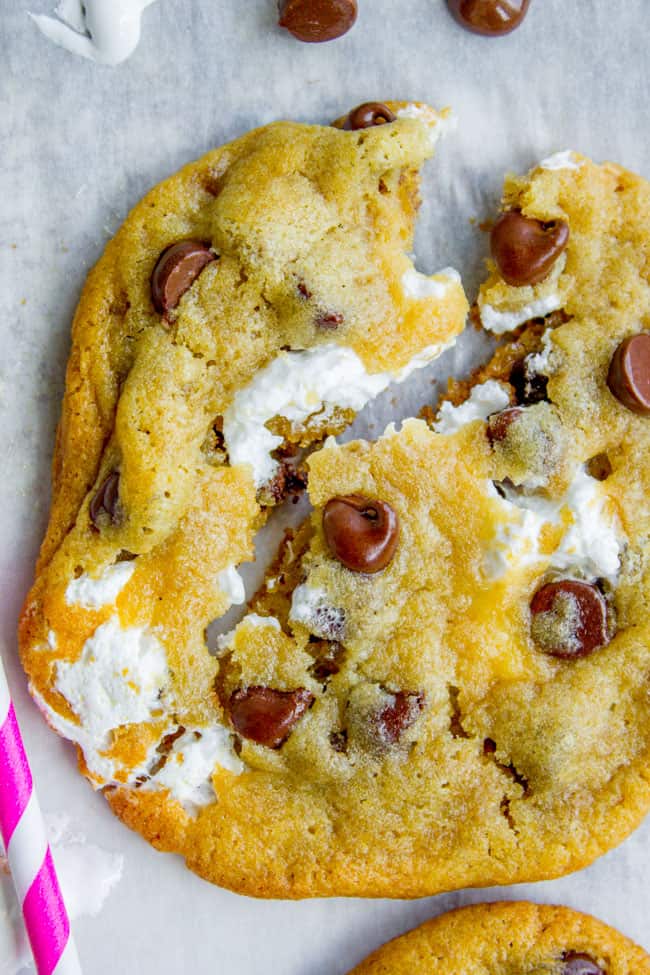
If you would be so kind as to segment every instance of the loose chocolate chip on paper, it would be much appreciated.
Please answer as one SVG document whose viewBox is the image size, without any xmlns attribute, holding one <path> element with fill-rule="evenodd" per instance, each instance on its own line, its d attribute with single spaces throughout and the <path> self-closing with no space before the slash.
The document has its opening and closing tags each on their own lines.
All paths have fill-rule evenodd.
<svg viewBox="0 0 650 975">
<path fill-rule="evenodd" d="M 274 749 L 278 748 L 285 742 L 297 722 L 313 703 L 314 697 L 307 689 L 301 688 L 291 691 L 284 691 L 262 686 L 252 686 L 236 691 L 231 695 L 228 706 L 231 721 L 234 728 L 241 736 L 258 744 Z"/>
<path fill-rule="evenodd" d="M 347 568 L 356 572 L 372 574 L 379 572 L 389 564 L 395 554 L 399 537 L 399 525 L 397 515 L 393 508 L 386 502 L 359 495 L 347 495 L 333 498 L 328 501 L 323 511 L 323 528 L 327 545 L 334 556 Z"/>
<path fill-rule="evenodd" d="M 584 656 L 609 643 L 607 605 L 604 596 L 595 585 L 571 579 L 564 579 L 544 585 L 536 592 L 531 601 L 531 634 L 533 639 L 544 652 L 562 658 L 575 658 Z"/>
<path fill-rule="evenodd" d="M 319 43 L 333 40 L 342 36 L 350 30 L 357 19 L 358 9 L 357 0 L 279 0 L 278 5 L 280 26 L 288 30 L 296 39 L 309 43 Z"/>
<path fill-rule="evenodd" d="M 610 364 L 607 381 L 610 391 L 627 409 L 640 415 L 650 416 L 650 333 L 641 333 L 627 338 L 618 346 Z"/>
<path fill-rule="evenodd" d="M 206 266 L 216 260 L 216 256 L 207 243 L 194 240 L 185 240 L 176 243 L 165 249 L 159 257 L 151 277 L 151 295 L 154 306 L 159 313 L 164 314 L 175 308 L 183 296 Z"/>
<path fill-rule="evenodd" d="M 119 501 L 119 486 L 120 476 L 118 472 L 114 471 L 107 475 L 90 502 L 89 509 L 90 520 L 97 529 L 108 523 L 115 523 L 117 516 Z"/>
<path fill-rule="evenodd" d="M 521 24 L 528 10 L 530 0 L 448 0 L 449 9 L 456 20 L 466 29 L 472 32 L 486 36 L 501 36 L 511 32 Z"/>
<path fill-rule="evenodd" d="M 569 228 L 567 222 L 556 220 L 547 222 L 527 217 L 517 210 L 510 210 L 501 215 L 494 225 L 490 234 L 491 252 L 499 271 L 507 284 L 518 287 L 538 284 L 548 276 L 553 266 L 566 247 L 569 237 Z"/>
</svg>

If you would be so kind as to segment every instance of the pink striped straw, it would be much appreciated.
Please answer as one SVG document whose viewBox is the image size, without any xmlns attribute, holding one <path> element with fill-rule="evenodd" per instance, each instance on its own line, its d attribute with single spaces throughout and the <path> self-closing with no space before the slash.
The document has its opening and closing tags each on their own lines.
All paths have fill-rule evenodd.
<svg viewBox="0 0 650 975">
<path fill-rule="evenodd" d="M 71 934 L 69 921 L 56 875 L 44 825 L 2 663 L 0 658 L 0 830 L 36 965 L 38 975 L 81 975 L 81 968 Z"/>
</svg>

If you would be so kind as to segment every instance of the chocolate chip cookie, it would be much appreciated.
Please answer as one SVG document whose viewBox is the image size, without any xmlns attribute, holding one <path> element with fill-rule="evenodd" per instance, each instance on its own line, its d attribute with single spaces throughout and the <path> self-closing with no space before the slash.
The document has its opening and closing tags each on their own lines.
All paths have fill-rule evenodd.
<svg viewBox="0 0 650 975">
<path fill-rule="evenodd" d="M 564 975 L 646 975 L 650 972 L 650 957 L 640 948 L 614 929 L 591 917 L 566 908 L 521 902 L 474 905 L 444 914 L 383 946 L 357 967 L 350 975 L 463 975 L 506 975 L 510 973 Z"/>
<path fill-rule="evenodd" d="M 467 306 L 458 274 L 449 267 L 428 278 L 416 271 L 409 257 L 418 200 L 418 168 L 432 153 L 447 116 L 418 103 L 362 107 L 338 127 L 273 123 L 205 156 L 151 191 L 132 212 L 89 277 L 76 314 L 63 411 L 56 442 L 50 522 L 21 622 L 21 650 L 32 693 L 53 728 L 78 744 L 82 770 L 125 819 L 161 847 L 183 851 L 197 871 L 227 885 L 261 894 L 310 892 L 305 873 L 294 881 L 284 824 L 304 825 L 309 801 L 301 789 L 280 809 L 288 779 L 245 765 L 240 742 L 248 736 L 274 760 L 280 759 L 295 723 L 310 716 L 321 684 L 294 685 L 298 665 L 288 660 L 285 677 L 272 681 L 273 662 L 254 687 L 230 688 L 226 711 L 220 695 L 233 673 L 208 652 L 204 628 L 245 596 L 237 565 L 253 556 L 253 538 L 272 506 L 305 485 L 304 454 L 327 435 L 341 431 L 360 408 L 394 381 L 402 381 L 449 346 L 464 326 Z M 253 815 L 256 790 L 268 790 L 263 821 L 276 823 L 277 841 L 266 849 L 277 865 L 249 871 L 262 835 L 253 830 L 245 850 L 234 836 Z"/>
</svg>

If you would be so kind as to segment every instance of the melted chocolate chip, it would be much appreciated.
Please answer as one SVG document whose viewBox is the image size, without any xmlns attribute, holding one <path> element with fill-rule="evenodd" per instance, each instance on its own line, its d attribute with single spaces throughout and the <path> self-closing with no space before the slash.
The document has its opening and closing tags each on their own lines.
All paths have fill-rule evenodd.
<svg viewBox="0 0 650 975">
<path fill-rule="evenodd" d="M 347 33 L 352 27 L 357 19 L 358 7 L 357 0 L 278 0 L 279 26 L 286 28 L 296 39 L 309 43 L 319 43 L 333 40 Z"/>
<path fill-rule="evenodd" d="M 574 658 L 588 655 L 596 649 L 606 645 L 609 641 L 607 606 L 604 596 L 595 585 L 570 579 L 564 579 L 545 585 L 535 593 L 530 605 L 531 615 L 531 634 L 533 639 L 544 652 L 562 658 Z"/>
<path fill-rule="evenodd" d="M 329 737 L 330 744 L 333 750 L 338 753 L 345 753 L 347 749 L 347 732 L 343 730 L 344 731 L 332 732 Z"/>
<path fill-rule="evenodd" d="M 330 312 L 331 313 L 323 313 L 317 316 L 315 323 L 316 327 L 325 330 L 336 330 L 345 320 L 343 314 Z"/>
<path fill-rule="evenodd" d="M 535 285 L 544 280 L 565 248 L 569 238 L 569 228 L 566 222 L 558 220 L 546 222 L 527 217 L 517 210 L 511 210 L 501 215 L 492 228 L 490 240 L 492 255 L 503 278 L 511 286 Z"/>
<path fill-rule="evenodd" d="M 218 466 L 228 462 L 228 454 L 223 431 L 223 416 L 217 416 L 214 421 L 204 440 L 201 448 L 208 463 L 214 466 Z"/>
<path fill-rule="evenodd" d="M 496 742 L 490 738 L 485 738 L 483 744 L 483 754 L 486 756 L 495 754 L 497 749 Z"/>
<path fill-rule="evenodd" d="M 184 240 L 172 245 L 162 252 L 151 276 L 151 295 L 154 306 L 159 313 L 165 314 L 176 307 L 182 297 L 207 265 L 216 260 L 216 256 L 205 242 L 193 240 Z"/>
<path fill-rule="evenodd" d="M 282 503 L 290 495 L 297 496 L 303 492 L 307 485 L 307 473 L 304 469 L 294 466 L 286 461 L 282 461 L 278 466 L 273 479 L 258 490 L 258 501 L 263 506 L 270 506 Z"/>
<path fill-rule="evenodd" d="M 360 105 L 350 112 L 343 126 L 347 130 L 358 130 L 372 127 L 378 125 L 390 123 L 394 121 L 396 117 L 388 107 L 382 103 L 369 102 Z"/>
<path fill-rule="evenodd" d="M 230 719 L 235 730 L 243 737 L 261 745 L 274 749 L 278 748 L 285 742 L 297 722 L 313 703 L 314 697 L 308 690 L 302 688 L 292 691 L 282 691 L 262 686 L 252 686 L 245 689 L 235 691 L 231 696 L 228 705 Z"/>
<path fill-rule="evenodd" d="M 610 390 L 623 406 L 635 413 L 645 416 L 650 416 L 650 333 L 642 333 L 627 338 L 618 347 L 611 361 L 607 381 Z"/>
<path fill-rule="evenodd" d="M 604 971 L 589 954 L 573 952 L 566 952 L 563 956 L 564 967 L 561 975 L 605 975 Z"/>
<path fill-rule="evenodd" d="M 312 293 L 307 286 L 304 281 L 299 281 L 297 285 L 297 289 L 300 295 L 303 299 L 308 300 L 312 297 Z"/>
<path fill-rule="evenodd" d="M 420 693 L 414 693 L 399 691 L 392 696 L 393 700 L 380 710 L 375 718 L 376 733 L 383 744 L 392 745 L 398 742 L 403 732 L 417 720 L 424 706 L 424 695 Z"/>
<path fill-rule="evenodd" d="M 466 29 L 472 32 L 486 36 L 502 36 L 512 31 L 521 24 L 527 12 L 530 0 L 448 0 L 449 9 L 456 20 Z"/>
<path fill-rule="evenodd" d="M 318 681 L 325 681 L 340 672 L 340 663 L 345 652 L 343 645 L 336 641 L 318 640 L 311 637 L 308 647 L 309 652 L 315 657 L 315 662 L 310 668 L 310 672 Z"/>
<path fill-rule="evenodd" d="M 100 486 L 89 504 L 89 514 L 92 524 L 98 529 L 108 524 L 116 522 L 117 518 L 119 502 L 119 486 L 120 476 L 118 472 L 114 471 L 109 473 Z"/>
<path fill-rule="evenodd" d="M 523 412 L 522 407 L 511 407 L 488 417 L 487 424 L 487 435 L 491 444 L 504 441 L 511 425 L 520 417 Z"/>
<path fill-rule="evenodd" d="M 388 503 L 358 495 L 338 496 L 327 502 L 323 514 L 323 528 L 327 544 L 331 552 L 344 566 L 352 571 L 371 574 L 381 571 L 390 563 L 396 551 L 399 535 L 398 519 L 394 510 Z"/>
<path fill-rule="evenodd" d="M 600 453 L 591 458 L 587 461 L 586 468 L 590 476 L 599 481 L 605 481 L 613 472 L 611 461 L 606 453 Z"/>
<path fill-rule="evenodd" d="M 535 373 L 530 366 L 530 357 L 525 357 L 514 364 L 509 379 L 515 390 L 517 401 L 520 405 L 533 405 L 547 400 L 548 377 L 539 373 Z"/>
</svg>

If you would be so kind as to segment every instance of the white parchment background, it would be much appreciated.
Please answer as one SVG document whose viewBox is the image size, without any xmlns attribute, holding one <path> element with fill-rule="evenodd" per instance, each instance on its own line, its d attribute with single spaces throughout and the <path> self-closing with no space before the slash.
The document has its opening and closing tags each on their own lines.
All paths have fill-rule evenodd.
<svg viewBox="0 0 650 975">
<path fill-rule="evenodd" d="M 142 43 L 132 59 L 118 68 L 101 68 L 51 46 L 35 29 L 25 11 L 52 12 L 50 0 L 0 0 L 0 131 L 2 154 L 0 193 L 0 423 L 2 462 L 0 481 L 0 640 L 44 808 L 69 813 L 95 843 L 126 854 L 125 877 L 98 918 L 78 921 L 76 933 L 86 972 L 93 975 L 169 975 L 173 973 L 249 975 L 341 975 L 375 946 L 445 908 L 491 896 L 562 902 L 597 914 L 650 948 L 650 822 L 621 848 L 581 873 L 557 882 L 488 892 L 472 891 L 413 902 L 320 901 L 293 904 L 255 902 L 212 888 L 187 872 L 179 859 L 157 854 L 113 818 L 105 804 L 76 773 L 72 750 L 48 731 L 28 699 L 15 651 L 15 626 L 47 515 L 49 465 L 69 343 L 69 323 L 86 273 L 127 212 L 148 187 L 193 157 L 257 124 L 281 117 L 326 122 L 361 101 L 390 98 L 421 99 L 455 108 L 459 123 L 426 171 L 424 206 L 417 239 L 418 264 L 426 272 L 446 263 L 460 267 L 471 296 L 480 276 L 486 241 L 470 220 L 492 212 L 505 170 L 522 168 L 558 149 L 574 147 L 598 159 L 614 159 L 650 178 L 649 0 L 534 0 L 523 28 L 508 37 L 490 41 L 464 33 L 449 18 L 443 0 L 360 0 L 359 24 L 345 39 L 323 46 L 303 46 L 275 29 L 275 0 L 160 0 L 145 12 Z M 454 369 L 467 370 L 482 342 L 469 335 L 436 366 L 373 415 L 377 432 L 392 411 L 405 416 L 436 392 L 431 383 Z"/>
</svg>

